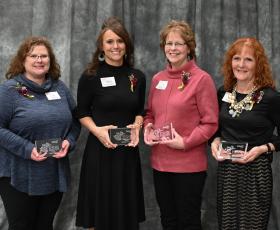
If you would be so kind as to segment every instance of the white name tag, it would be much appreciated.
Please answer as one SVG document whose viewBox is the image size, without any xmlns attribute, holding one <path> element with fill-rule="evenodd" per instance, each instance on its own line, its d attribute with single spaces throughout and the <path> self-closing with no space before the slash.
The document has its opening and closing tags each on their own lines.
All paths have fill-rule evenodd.
<svg viewBox="0 0 280 230">
<path fill-rule="evenodd" d="M 223 97 L 222 100 L 223 101 L 229 103 L 231 102 L 230 96 L 231 98 L 231 93 L 227 92 L 226 92 Z"/>
<path fill-rule="evenodd" d="M 168 84 L 168 81 L 159 81 L 156 87 L 156 89 L 165 90 Z"/>
<path fill-rule="evenodd" d="M 57 91 L 53 91 L 55 92 L 46 92 L 45 94 L 48 100 L 57 100 L 61 99 L 61 98 Z"/>
<path fill-rule="evenodd" d="M 105 78 L 100 78 L 102 86 L 103 87 L 104 87 L 116 86 L 115 78 L 113 77 L 103 77 Z"/>
</svg>

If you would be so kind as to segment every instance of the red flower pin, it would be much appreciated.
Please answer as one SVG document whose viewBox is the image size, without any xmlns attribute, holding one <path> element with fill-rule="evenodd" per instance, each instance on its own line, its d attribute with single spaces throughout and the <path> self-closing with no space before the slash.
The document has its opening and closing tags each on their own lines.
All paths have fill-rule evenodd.
<svg viewBox="0 0 280 230">
<path fill-rule="evenodd" d="M 131 92 L 134 92 L 134 90 L 137 84 L 137 78 L 132 74 L 128 76 L 130 81 L 130 88 Z"/>
</svg>

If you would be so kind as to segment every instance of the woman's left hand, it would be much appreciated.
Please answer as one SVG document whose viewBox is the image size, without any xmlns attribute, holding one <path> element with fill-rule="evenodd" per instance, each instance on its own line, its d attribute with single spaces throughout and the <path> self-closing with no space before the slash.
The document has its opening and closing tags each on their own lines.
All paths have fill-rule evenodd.
<svg viewBox="0 0 280 230">
<path fill-rule="evenodd" d="M 63 140 L 62 145 L 62 147 L 60 151 L 55 153 L 53 156 L 55 158 L 62 158 L 66 156 L 68 152 L 68 150 L 70 146 L 70 144 L 68 140 Z"/>
<path fill-rule="evenodd" d="M 164 144 L 171 148 L 176 149 L 177 149 L 181 150 L 185 148 L 184 143 L 182 136 L 179 135 L 173 127 L 173 132 L 174 138 L 171 140 L 164 140 L 160 142 L 160 144 Z"/>
<path fill-rule="evenodd" d="M 38 149 L 34 147 L 32 150 L 31 155 L 31 159 L 38 162 L 43 161 L 47 159 L 46 155 L 48 154 L 46 153 L 40 153 L 36 150 Z"/>
<path fill-rule="evenodd" d="M 138 145 L 139 141 L 139 134 L 141 127 L 140 129 L 139 125 L 135 124 L 131 124 L 126 126 L 128 127 L 126 128 L 130 128 L 131 130 L 131 142 L 127 144 L 127 146 L 134 147 L 136 147 Z"/>
<path fill-rule="evenodd" d="M 256 147 L 251 148 L 249 152 L 245 153 L 243 158 L 239 159 L 236 159 L 232 161 L 238 163 L 242 164 L 245 164 L 253 161 L 262 154 L 266 151 L 263 147 L 264 146 L 256 146 Z"/>
</svg>

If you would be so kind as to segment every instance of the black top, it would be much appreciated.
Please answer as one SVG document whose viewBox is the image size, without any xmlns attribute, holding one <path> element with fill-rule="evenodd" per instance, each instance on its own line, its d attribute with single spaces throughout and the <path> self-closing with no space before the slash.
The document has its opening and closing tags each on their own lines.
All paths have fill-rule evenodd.
<svg viewBox="0 0 280 230">
<path fill-rule="evenodd" d="M 146 82 L 144 74 L 140 71 L 126 66 L 117 67 L 108 65 L 106 62 L 103 62 L 97 71 L 96 76 L 89 76 L 84 74 L 80 79 L 77 97 L 77 105 L 78 103 L 77 114 L 78 118 L 82 118 L 87 116 L 92 117 L 97 126 L 111 125 L 115 125 L 119 127 L 123 127 L 133 123 L 136 115 L 143 115 L 144 111 L 145 95 Z M 101 78 L 107 78 L 112 76 L 115 82 L 115 86 L 110 86 L 106 87 L 102 86 Z M 131 88 L 131 83 L 129 77 L 132 74 L 138 79 L 132 93 Z"/>
<path fill-rule="evenodd" d="M 251 111 L 243 110 L 241 114 L 237 117 L 232 117 L 229 113 L 229 109 L 230 103 L 226 102 L 222 100 L 226 92 L 224 90 L 221 86 L 218 91 L 218 97 L 220 109 L 219 118 L 219 129 L 215 136 L 218 137 L 218 136 L 227 141 L 238 142 L 248 142 L 250 148 L 270 142 L 274 144 L 276 151 L 280 150 L 280 137 L 273 134 L 276 127 L 279 134 L 280 122 L 280 94 L 276 91 L 270 88 L 260 89 L 265 93 L 259 103 L 255 103 Z M 241 94 L 236 91 L 236 98 L 238 102 L 242 100 L 247 94 Z"/>
</svg>

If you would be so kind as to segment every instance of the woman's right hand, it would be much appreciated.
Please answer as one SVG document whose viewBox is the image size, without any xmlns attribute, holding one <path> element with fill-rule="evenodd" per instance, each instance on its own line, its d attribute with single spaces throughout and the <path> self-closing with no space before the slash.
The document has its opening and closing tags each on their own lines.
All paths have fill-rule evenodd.
<svg viewBox="0 0 280 230">
<path fill-rule="evenodd" d="M 35 147 L 32 149 L 31 155 L 31 159 L 38 162 L 43 161 L 47 159 L 46 154 L 48 153 L 39 153 Z"/>
<path fill-rule="evenodd" d="M 218 161 L 223 161 L 223 159 L 222 159 L 218 156 L 219 148 L 221 141 L 220 137 L 216 137 L 212 142 L 211 144 L 211 148 L 212 156 Z"/>
<path fill-rule="evenodd" d="M 158 142 L 153 141 L 153 139 L 151 138 L 153 135 L 154 130 L 153 125 L 152 123 L 148 123 L 144 128 L 144 141 L 147 145 L 152 146 L 158 144 Z"/>
<path fill-rule="evenodd" d="M 113 149 L 117 147 L 117 144 L 113 144 L 110 139 L 109 134 L 109 129 L 117 128 L 117 126 L 109 125 L 105 126 L 96 126 L 93 134 L 97 137 L 102 144 L 107 148 L 111 148 Z"/>
</svg>

